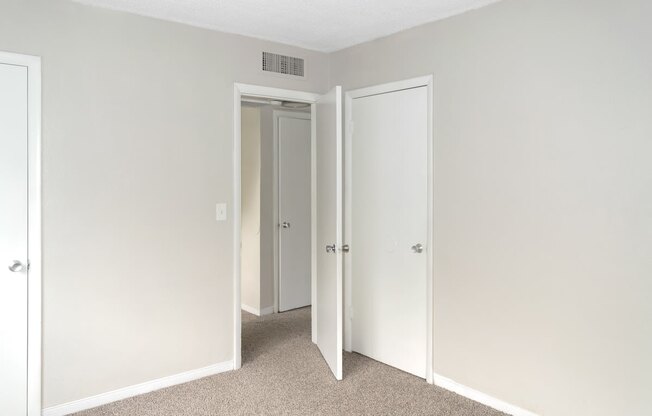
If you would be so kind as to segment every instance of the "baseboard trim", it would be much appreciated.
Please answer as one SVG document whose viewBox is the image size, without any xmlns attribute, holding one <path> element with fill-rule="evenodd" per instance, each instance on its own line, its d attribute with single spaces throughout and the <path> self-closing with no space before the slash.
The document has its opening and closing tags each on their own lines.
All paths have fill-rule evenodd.
<svg viewBox="0 0 652 416">
<path fill-rule="evenodd" d="M 453 392 L 477 402 L 481 403 L 489 407 L 514 416 L 539 416 L 534 413 L 503 401 L 481 392 L 456 382 L 443 376 L 437 374 L 433 374 L 434 384 L 440 387 Z"/>
<path fill-rule="evenodd" d="M 266 315 L 273 314 L 274 312 L 274 308 L 275 307 L 271 306 L 269 307 L 268 307 L 261 309 L 260 313 L 261 317 L 262 315 Z"/>
<path fill-rule="evenodd" d="M 46 408 L 43 409 L 42 416 L 62 416 L 96 407 L 113 402 L 175 385 L 184 383 L 227 371 L 233 370 L 233 361 L 227 361 L 209 366 L 177 374 L 130 386 L 78 400 Z"/>
<path fill-rule="evenodd" d="M 260 316 L 260 310 L 256 308 L 250 306 L 243 303 L 241 305 L 241 309 L 249 313 L 253 314 L 257 316 Z"/>
<path fill-rule="evenodd" d="M 247 312 L 255 315 L 258 316 L 268 315 L 274 313 L 274 307 L 272 306 L 261 309 L 260 310 L 258 309 L 245 304 L 241 304 L 241 309 L 246 311 Z"/>
</svg>

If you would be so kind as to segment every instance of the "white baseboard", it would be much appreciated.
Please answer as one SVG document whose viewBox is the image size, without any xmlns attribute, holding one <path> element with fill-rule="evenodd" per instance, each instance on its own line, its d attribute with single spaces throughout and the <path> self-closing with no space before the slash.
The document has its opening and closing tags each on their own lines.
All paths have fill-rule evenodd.
<svg viewBox="0 0 652 416">
<path fill-rule="evenodd" d="M 514 416 L 539 416 L 534 413 L 503 401 L 471 388 L 458 383 L 450 379 L 433 373 L 434 384 L 440 387 L 453 392 L 477 402 L 481 403 L 489 407 Z"/>
<path fill-rule="evenodd" d="M 227 361 L 209 366 L 177 374 L 130 386 L 78 400 L 50 407 L 43 409 L 42 416 L 62 416 L 88 409 L 160 389 L 206 377 L 212 375 L 228 371 L 233 370 L 233 361 Z"/>
<path fill-rule="evenodd" d="M 260 310 L 256 308 L 249 306 L 245 304 L 241 304 L 241 309 L 246 311 L 257 316 L 261 316 L 271 314 L 274 312 L 274 307 L 272 306 L 264 308 Z"/>
<path fill-rule="evenodd" d="M 266 315 L 273 314 L 274 312 L 274 308 L 275 307 L 271 306 L 269 307 L 268 307 L 261 309 L 260 313 L 261 317 L 262 315 Z"/>
<path fill-rule="evenodd" d="M 243 303 L 241 305 L 241 309 L 249 313 L 253 314 L 257 316 L 260 316 L 260 310 L 256 308 L 249 306 Z"/>
</svg>

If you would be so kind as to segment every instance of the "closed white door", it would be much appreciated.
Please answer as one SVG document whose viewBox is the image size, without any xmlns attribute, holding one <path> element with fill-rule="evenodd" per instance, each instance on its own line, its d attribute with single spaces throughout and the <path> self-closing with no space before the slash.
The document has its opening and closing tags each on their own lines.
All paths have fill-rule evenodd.
<svg viewBox="0 0 652 416">
<path fill-rule="evenodd" d="M 342 154 L 342 110 L 341 87 L 337 86 L 318 100 L 316 104 L 316 111 L 317 199 L 316 205 L 317 225 L 316 229 L 317 277 L 316 315 L 317 325 L 317 344 L 323 356 L 337 380 L 342 380 L 342 279 L 343 275 L 342 264 L 342 211 L 343 193 L 342 174 L 343 167 Z"/>
<path fill-rule="evenodd" d="M 27 308 L 28 282 L 27 278 L 28 184 L 27 77 L 27 68 L 23 66 L 0 64 L 0 415 L 25 415 L 27 411 Z"/>
<path fill-rule="evenodd" d="M 279 218 L 280 222 L 279 245 L 279 311 L 285 311 L 310 305 L 311 301 L 311 122 L 308 115 L 297 114 L 278 116 L 277 126 L 279 157 Z"/>
<path fill-rule="evenodd" d="M 427 324 L 427 263 L 426 246 L 428 234 L 427 132 L 428 128 L 427 105 L 427 86 L 354 99 L 352 110 L 353 132 L 351 138 L 351 179 L 346 183 L 351 185 L 351 212 L 352 330 L 352 350 L 420 377 L 426 378 Z"/>
</svg>

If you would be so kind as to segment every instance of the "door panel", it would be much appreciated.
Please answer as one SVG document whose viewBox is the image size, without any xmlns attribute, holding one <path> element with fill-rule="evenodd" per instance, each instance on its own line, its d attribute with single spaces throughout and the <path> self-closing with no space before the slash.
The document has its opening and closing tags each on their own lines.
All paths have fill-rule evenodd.
<svg viewBox="0 0 652 416">
<path fill-rule="evenodd" d="M 282 225 L 280 229 L 279 260 L 279 311 L 285 311 L 310 305 L 311 301 L 311 139 L 311 119 L 280 116 L 278 120 L 279 155 L 279 217 Z"/>
<path fill-rule="evenodd" d="M 27 410 L 27 271 L 15 266 L 15 272 L 9 271 L 9 266 L 16 260 L 27 263 L 27 210 L 28 206 L 27 149 L 27 68 L 21 66 L 0 64 L 0 314 L 0 415 L 25 415 Z"/>
<path fill-rule="evenodd" d="M 325 95 L 316 103 L 317 193 L 317 250 L 317 345 L 337 380 L 342 380 L 342 254 L 339 249 L 342 245 L 342 129 L 341 117 L 342 113 L 341 87 L 338 86 Z"/>
<path fill-rule="evenodd" d="M 352 281 L 352 347 L 355 351 L 423 378 L 426 376 L 427 324 L 427 258 L 426 251 L 428 219 L 427 214 L 427 132 L 428 128 L 427 105 L 427 87 L 421 87 L 354 99 L 352 110 L 353 117 L 351 191 L 351 239 L 353 246 L 351 259 Z M 423 250 L 419 253 L 411 248 L 421 243 Z"/>
</svg>

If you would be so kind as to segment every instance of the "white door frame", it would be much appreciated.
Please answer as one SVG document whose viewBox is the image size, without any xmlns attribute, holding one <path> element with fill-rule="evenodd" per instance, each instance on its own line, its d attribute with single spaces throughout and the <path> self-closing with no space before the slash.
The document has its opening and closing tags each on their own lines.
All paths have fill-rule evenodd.
<svg viewBox="0 0 652 416">
<path fill-rule="evenodd" d="M 278 131 L 278 119 L 281 117 L 289 117 L 310 120 L 311 115 L 307 112 L 280 110 L 272 110 L 273 118 L 273 217 L 275 226 L 273 232 L 273 256 L 274 264 L 273 277 L 274 303 L 273 307 L 274 313 L 279 313 L 280 283 L 279 279 L 280 273 L 280 230 L 278 225 L 281 223 L 280 214 L 280 182 L 279 165 L 280 151 Z M 312 193 L 312 182 L 311 184 L 311 195 Z M 312 154 L 312 146 L 311 148 L 311 156 Z M 313 164 L 311 162 L 311 170 Z"/>
<path fill-rule="evenodd" d="M 28 211 L 28 315 L 27 390 L 27 415 L 32 416 L 41 415 L 41 374 L 42 302 L 41 298 L 42 288 L 41 235 L 41 57 L 5 52 L 0 52 L 0 63 L 26 67 L 28 74 Z"/>
<path fill-rule="evenodd" d="M 427 112 L 428 116 L 427 139 L 428 180 L 427 178 L 428 223 L 426 252 L 427 256 L 427 295 L 427 312 L 426 381 L 432 385 L 433 381 L 434 310 L 434 246 L 433 242 L 434 230 L 434 162 L 433 115 L 433 75 L 420 77 L 353 90 L 345 93 L 345 110 L 346 116 L 345 131 L 345 221 L 344 225 L 345 235 L 344 240 L 353 247 L 355 243 L 351 235 L 352 226 L 351 217 L 352 210 L 351 199 L 352 195 L 351 182 L 351 176 L 346 173 L 352 171 L 352 137 L 353 133 L 352 116 L 353 99 L 425 86 L 428 90 Z M 352 329 L 351 318 L 352 296 L 352 272 L 351 261 L 354 249 L 344 257 L 345 314 L 344 327 L 344 349 L 350 353 L 352 349 Z"/>
<path fill-rule="evenodd" d="M 316 178 L 315 174 L 316 166 L 316 124 L 315 103 L 321 94 L 307 92 L 246 84 L 234 82 L 233 123 L 233 239 L 233 275 L 234 325 L 233 340 L 234 356 L 233 361 L 235 369 L 239 369 L 241 365 L 241 107 L 242 95 L 246 96 L 270 99 L 309 103 L 311 104 L 311 160 L 311 236 L 312 242 L 311 265 L 311 302 L 313 306 L 312 311 L 312 341 L 316 343 L 316 293 L 316 211 Z"/>
</svg>

